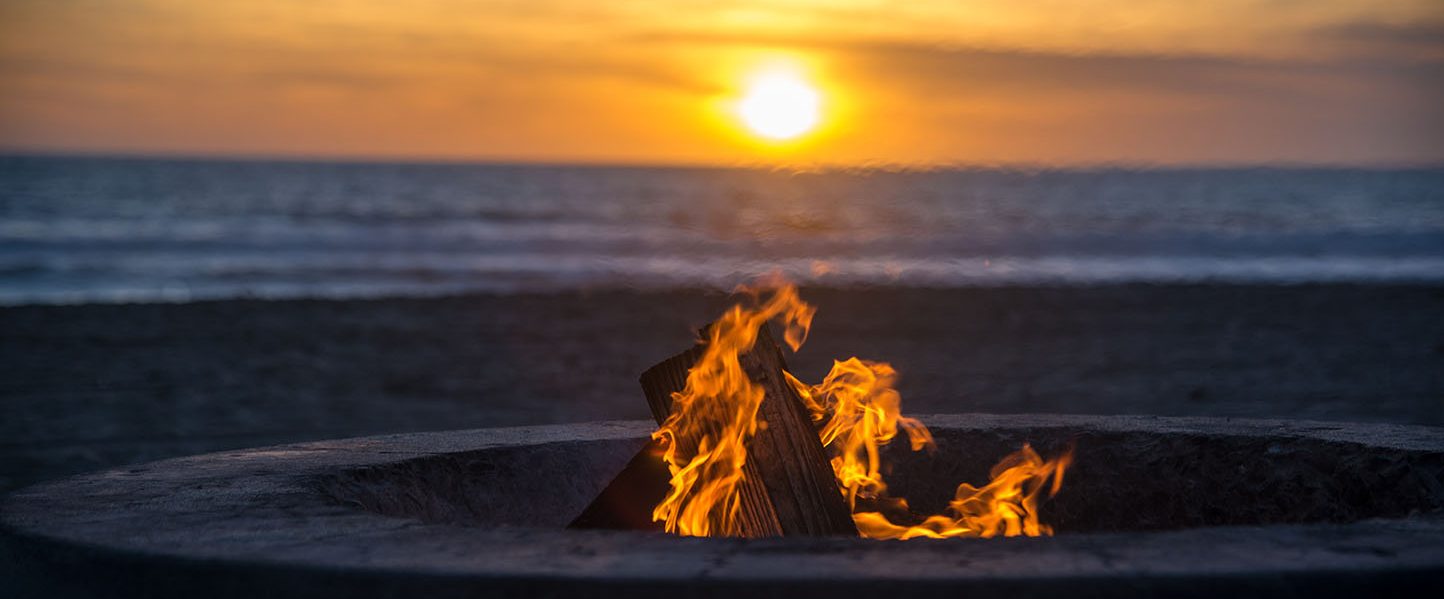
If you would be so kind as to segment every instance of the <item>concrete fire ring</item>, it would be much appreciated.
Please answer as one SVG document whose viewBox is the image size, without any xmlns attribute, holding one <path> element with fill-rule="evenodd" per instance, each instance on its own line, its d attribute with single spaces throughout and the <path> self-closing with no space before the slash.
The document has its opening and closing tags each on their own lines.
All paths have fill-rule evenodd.
<svg viewBox="0 0 1444 599">
<path fill-rule="evenodd" d="M 1076 458 L 1059 495 L 1044 506 L 1044 519 L 1059 530 L 1050 538 L 877 541 L 850 538 L 698 539 L 639 532 L 567 530 L 563 528 L 644 443 L 652 423 L 628 421 L 411 434 L 316 442 L 181 458 L 49 482 L 14 493 L 0 504 L 0 522 L 21 574 L 11 590 L 48 596 L 365 597 L 557 596 L 580 597 L 800 596 L 869 597 L 897 593 L 911 597 L 1332 596 L 1444 588 L 1444 429 L 1397 425 L 1190 418 L 960 415 L 925 417 L 939 443 L 933 454 L 894 449 L 893 489 L 920 510 L 942 506 L 958 482 L 981 482 L 994 461 L 1028 441 L 1047 457 L 1073 444 Z"/>
</svg>

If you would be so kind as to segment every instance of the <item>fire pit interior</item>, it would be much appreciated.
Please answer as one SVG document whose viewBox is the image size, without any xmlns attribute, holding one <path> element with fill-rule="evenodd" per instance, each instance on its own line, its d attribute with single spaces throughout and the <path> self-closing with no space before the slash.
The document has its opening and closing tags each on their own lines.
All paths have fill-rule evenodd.
<svg viewBox="0 0 1444 599">
<path fill-rule="evenodd" d="M 1206 526 L 1355 521 L 1370 518 L 1396 518 L 1444 507 L 1444 454 L 1303 436 L 1263 436 L 1156 431 L 1111 431 L 1064 426 L 991 430 L 936 429 L 936 452 L 911 452 L 904 446 L 888 446 L 889 480 L 896 495 L 906 497 L 919 512 L 942 512 L 958 482 L 986 482 L 989 466 L 1027 442 L 1045 454 L 1062 452 L 1072 444 L 1079 458 L 1058 495 L 1039 508 L 1058 534 L 1179 529 Z M 562 528 L 584 507 L 636 451 L 637 439 L 558 443 L 421 457 L 384 465 L 343 470 L 317 479 L 317 487 L 336 501 L 382 515 L 457 526 Z M 1319 424 L 1296 429 L 1326 433 L 1344 427 Z"/>
</svg>

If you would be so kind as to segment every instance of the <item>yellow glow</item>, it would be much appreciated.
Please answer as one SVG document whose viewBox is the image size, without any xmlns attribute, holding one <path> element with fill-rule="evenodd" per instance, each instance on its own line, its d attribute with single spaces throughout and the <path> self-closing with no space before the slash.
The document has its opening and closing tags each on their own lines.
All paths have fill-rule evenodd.
<svg viewBox="0 0 1444 599">
<path fill-rule="evenodd" d="M 818 124 L 821 99 L 816 89 L 797 76 L 787 73 L 776 72 L 762 75 L 756 78 L 738 107 L 739 115 L 749 129 L 761 136 L 777 140 L 793 139 L 811 130 Z"/>
</svg>

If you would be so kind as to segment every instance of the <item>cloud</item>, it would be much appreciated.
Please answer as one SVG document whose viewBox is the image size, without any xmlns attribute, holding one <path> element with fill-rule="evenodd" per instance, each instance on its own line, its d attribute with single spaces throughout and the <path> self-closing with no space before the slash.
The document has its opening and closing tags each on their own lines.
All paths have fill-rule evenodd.
<svg viewBox="0 0 1444 599">
<path fill-rule="evenodd" d="M 1377 62 L 1381 60 L 1387 63 L 1412 63 L 1434 68 L 1435 78 L 1444 74 L 1444 21 L 1406 23 L 1352 22 L 1341 23 L 1317 29 L 1312 32 L 1312 37 L 1338 50 Z"/>
<path fill-rule="evenodd" d="M 940 91 L 962 88 L 978 93 L 1045 92 L 1068 91 L 1080 92 L 1174 94 L 1213 96 L 1293 96 L 1318 92 L 1312 85 L 1324 80 L 1350 80 L 1362 83 L 1417 87 L 1439 94 L 1438 80 L 1444 60 L 1400 54 L 1287 59 L 1201 54 L 1066 52 L 1020 48 L 994 48 L 880 39 L 826 39 L 802 37 L 689 33 L 651 33 L 634 37 L 638 43 L 726 45 L 812 51 L 836 56 L 841 69 L 867 70 L 867 78 L 888 80 L 914 89 Z M 1336 30 L 1335 35 L 1381 35 L 1379 31 L 1359 27 Z M 1415 40 L 1431 39 L 1432 30 L 1410 29 Z"/>
<path fill-rule="evenodd" d="M 1444 47 L 1444 22 L 1385 23 L 1360 21 L 1340 23 L 1316 29 L 1314 33 L 1319 37 L 1336 41 L 1426 47 L 1436 49 Z"/>
</svg>

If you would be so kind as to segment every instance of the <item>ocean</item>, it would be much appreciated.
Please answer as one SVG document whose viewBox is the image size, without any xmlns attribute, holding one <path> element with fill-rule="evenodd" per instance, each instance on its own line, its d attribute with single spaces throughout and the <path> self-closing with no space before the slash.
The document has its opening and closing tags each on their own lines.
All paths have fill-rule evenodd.
<svg viewBox="0 0 1444 599">
<path fill-rule="evenodd" d="M 1245 169 L 1015 169 L 774 171 L 762 169 L 189 160 L 15 156 L 0 158 L 0 305 L 187 301 L 230 298 L 340 298 L 625 288 L 731 287 L 771 271 L 815 285 L 944 287 L 1205 282 L 1263 283 L 1444 281 L 1444 169 L 1249 168 Z"/>
</svg>

